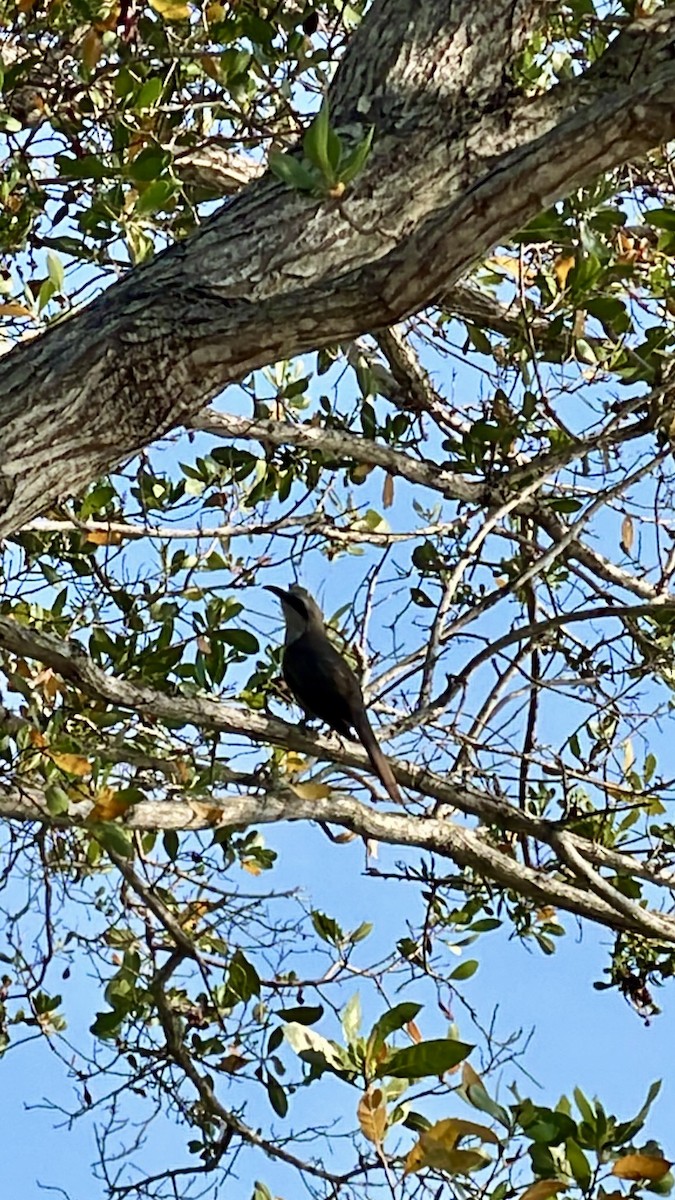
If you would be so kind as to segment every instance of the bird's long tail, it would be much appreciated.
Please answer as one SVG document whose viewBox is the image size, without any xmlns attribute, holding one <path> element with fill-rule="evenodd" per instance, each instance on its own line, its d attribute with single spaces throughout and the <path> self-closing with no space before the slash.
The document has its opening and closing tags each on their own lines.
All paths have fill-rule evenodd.
<svg viewBox="0 0 675 1200">
<path fill-rule="evenodd" d="M 393 802 L 402 804 L 403 800 L 396 781 L 389 763 L 379 746 L 365 710 L 363 709 L 354 720 L 353 724 L 358 737 L 365 749 L 372 765 Z"/>
</svg>

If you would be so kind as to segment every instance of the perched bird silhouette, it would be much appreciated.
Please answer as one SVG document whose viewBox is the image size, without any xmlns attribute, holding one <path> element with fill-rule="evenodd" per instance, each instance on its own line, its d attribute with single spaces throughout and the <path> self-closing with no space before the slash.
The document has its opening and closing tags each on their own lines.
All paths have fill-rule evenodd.
<svg viewBox="0 0 675 1200">
<path fill-rule="evenodd" d="M 310 593 L 298 585 L 294 584 L 287 590 L 270 585 L 265 588 L 276 595 L 281 602 L 286 628 L 282 669 L 284 678 L 294 697 L 309 716 L 322 720 L 341 736 L 360 740 L 376 773 L 393 802 L 402 803 L 402 798 L 389 763 L 379 747 L 367 715 L 359 679 L 344 658 L 334 647 L 326 634 L 322 612 Z"/>
</svg>

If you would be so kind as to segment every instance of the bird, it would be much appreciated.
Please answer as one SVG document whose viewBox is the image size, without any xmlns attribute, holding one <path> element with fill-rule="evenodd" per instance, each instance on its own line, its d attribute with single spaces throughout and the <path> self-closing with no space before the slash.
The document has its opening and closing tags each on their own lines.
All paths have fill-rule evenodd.
<svg viewBox="0 0 675 1200">
<path fill-rule="evenodd" d="M 323 615 L 318 604 L 306 589 L 293 583 L 287 590 L 270 585 L 265 588 L 280 599 L 286 628 L 282 665 L 283 677 L 295 699 L 308 715 L 323 721 L 338 734 L 361 742 L 376 773 L 392 800 L 400 805 L 403 801 L 391 767 L 379 746 L 369 721 L 359 680 L 345 659 L 333 646 L 326 633 Z"/>
</svg>

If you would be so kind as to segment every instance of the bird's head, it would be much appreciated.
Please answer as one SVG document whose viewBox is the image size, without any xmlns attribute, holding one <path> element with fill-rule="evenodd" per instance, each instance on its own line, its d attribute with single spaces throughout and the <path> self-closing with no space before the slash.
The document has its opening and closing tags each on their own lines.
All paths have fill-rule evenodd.
<svg viewBox="0 0 675 1200">
<path fill-rule="evenodd" d="M 266 585 L 265 589 L 276 595 L 280 601 L 286 625 L 286 643 L 294 641 L 310 628 L 323 628 L 323 616 L 320 608 L 309 592 L 298 584 L 292 584 L 287 590 L 271 585 Z"/>
</svg>

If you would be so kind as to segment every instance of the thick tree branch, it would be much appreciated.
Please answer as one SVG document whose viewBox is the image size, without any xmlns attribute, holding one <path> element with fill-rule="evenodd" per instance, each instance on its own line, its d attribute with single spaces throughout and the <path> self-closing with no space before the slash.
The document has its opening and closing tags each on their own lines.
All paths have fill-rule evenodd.
<svg viewBox="0 0 675 1200">
<path fill-rule="evenodd" d="M 195 801 L 145 801 L 128 810 L 124 821 L 127 827 L 149 829 L 197 829 L 268 824 L 283 821 L 313 821 L 336 825 L 369 840 L 426 851 L 475 872 L 480 877 L 540 905 L 552 905 L 601 925 L 675 943 L 675 916 L 657 912 L 626 900 L 591 864 L 590 843 L 569 833 L 564 834 L 543 822 L 529 821 L 555 845 L 576 881 L 571 884 L 558 875 L 522 864 L 479 832 L 448 820 L 377 811 L 352 798 L 337 793 L 326 799 L 304 800 L 290 789 L 271 790 L 260 796 L 245 795 L 212 804 Z M 22 819 L 40 820 L 59 825 L 86 824 L 86 817 L 52 819 L 37 789 L 23 794 L 16 789 L 0 790 L 0 813 Z M 630 869 L 633 863 L 628 857 L 599 848 L 598 867 Z M 660 882 L 657 876 L 649 881 Z"/>
<path fill-rule="evenodd" d="M 70 493 L 191 416 L 231 381 L 268 362 L 391 325 L 444 293 L 489 249 L 553 200 L 673 135 L 675 128 L 675 9 L 664 9 L 627 27 L 590 71 L 534 99 L 518 97 L 509 81 L 514 60 L 540 19 L 538 4 L 497 0 L 482 6 L 467 0 L 448 6 L 435 0 L 376 0 L 354 39 L 331 88 L 331 109 L 335 123 L 358 136 L 375 126 L 374 151 L 364 172 L 340 203 L 305 197 L 267 176 L 251 184 L 190 239 L 137 270 L 78 315 L 51 328 L 45 336 L 20 346 L 0 362 L 1 424 L 0 534 L 13 532 L 57 497 Z"/>
</svg>

